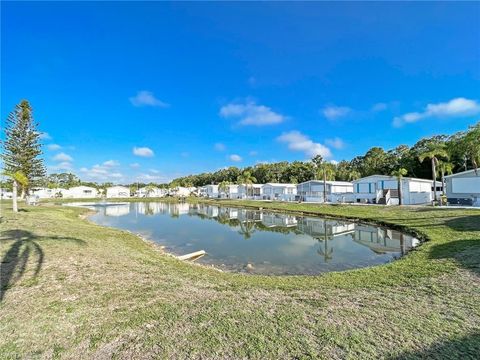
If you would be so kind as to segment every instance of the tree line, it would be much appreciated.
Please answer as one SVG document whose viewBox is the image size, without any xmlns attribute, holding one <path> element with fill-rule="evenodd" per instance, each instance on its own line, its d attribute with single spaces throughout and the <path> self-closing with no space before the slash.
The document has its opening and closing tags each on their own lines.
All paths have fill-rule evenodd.
<svg viewBox="0 0 480 360">
<path fill-rule="evenodd" d="M 432 179 L 432 156 L 435 167 L 435 178 L 441 178 L 441 170 L 445 174 L 458 172 L 478 167 L 480 163 L 480 122 L 468 129 L 451 135 L 439 135 L 423 138 L 412 146 L 400 145 L 387 151 L 380 147 L 373 147 L 364 154 L 356 157 L 349 161 L 343 160 L 337 163 L 330 163 L 318 156 L 314 157 L 311 161 L 303 161 L 283 162 L 259 164 L 242 168 L 230 167 L 213 172 L 209 172 L 177 178 L 171 182 L 170 186 L 203 186 L 208 184 L 233 183 L 242 183 L 241 177 L 247 172 L 257 183 L 277 182 L 282 183 L 299 183 L 310 180 L 327 178 L 327 180 L 350 181 L 375 174 L 384 175 L 392 175 L 400 171 L 404 176 Z"/>
</svg>

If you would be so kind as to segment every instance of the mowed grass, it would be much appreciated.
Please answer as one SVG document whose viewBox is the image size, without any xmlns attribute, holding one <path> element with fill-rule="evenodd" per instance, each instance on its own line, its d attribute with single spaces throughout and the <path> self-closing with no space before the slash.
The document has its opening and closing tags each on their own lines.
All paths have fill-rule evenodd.
<svg viewBox="0 0 480 360">
<path fill-rule="evenodd" d="M 224 204 L 345 217 L 378 222 L 405 229 L 428 241 L 402 259 L 385 265 L 358 270 L 314 276 L 271 277 L 224 273 L 178 261 L 129 233 L 92 224 L 81 218 L 85 210 L 48 204 L 35 207 L 21 207 L 21 212 L 13 215 L 10 204 L 3 205 L 0 239 L 1 249 L 0 358 L 121 358 L 230 358 L 282 359 L 295 358 L 357 359 L 381 358 L 396 359 L 432 358 L 443 359 L 476 359 L 480 353 L 480 210 L 469 210 L 359 206 L 330 206 L 243 201 L 223 201 Z"/>
</svg>

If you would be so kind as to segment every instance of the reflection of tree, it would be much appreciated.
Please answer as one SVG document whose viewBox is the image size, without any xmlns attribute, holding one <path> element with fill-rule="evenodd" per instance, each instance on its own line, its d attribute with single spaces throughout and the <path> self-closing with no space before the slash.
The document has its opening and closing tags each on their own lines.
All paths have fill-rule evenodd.
<svg viewBox="0 0 480 360">
<path fill-rule="evenodd" d="M 251 220 L 245 220 L 244 222 L 240 222 L 240 227 L 239 234 L 241 234 L 244 238 L 244 239 L 248 240 L 252 235 L 255 231 L 255 222 Z"/>
<path fill-rule="evenodd" d="M 153 207 L 151 203 L 147 202 L 145 204 L 145 215 L 154 215 Z"/>
<path fill-rule="evenodd" d="M 333 247 L 329 249 L 328 248 L 328 240 L 330 240 L 328 234 L 327 227 L 327 223 L 328 222 L 324 221 L 324 233 L 322 237 L 315 237 L 315 239 L 324 244 L 323 250 L 322 248 L 318 248 L 317 253 L 322 256 L 323 256 L 324 260 L 326 263 L 330 260 L 333 259 Z"/>
</svg>

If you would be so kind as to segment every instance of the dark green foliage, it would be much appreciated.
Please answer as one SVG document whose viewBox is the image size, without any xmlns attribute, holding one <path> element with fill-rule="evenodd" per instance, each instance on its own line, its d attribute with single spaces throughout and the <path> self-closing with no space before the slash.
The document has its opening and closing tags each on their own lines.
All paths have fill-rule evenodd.
<svg viewBox="0 0 480 360">
<path fill-rule="evenodd" d="M 29 187 L 34 186 L 45 174 L 45 168 L 43 163 L 40 139 L 40 134 L 38 130 L 38 123 L 34 122 L 32 114 L 32 108 L 27 100 L 22 100 L 8 116 L 6 121 L 5 134 L 5 140 L 3 143 L 3 152 L 1 156 L 4 163 L 4 169 L 6 172 L 13 173 L 20 171 L 26 176 L 29 181 Z"/>
</svg>

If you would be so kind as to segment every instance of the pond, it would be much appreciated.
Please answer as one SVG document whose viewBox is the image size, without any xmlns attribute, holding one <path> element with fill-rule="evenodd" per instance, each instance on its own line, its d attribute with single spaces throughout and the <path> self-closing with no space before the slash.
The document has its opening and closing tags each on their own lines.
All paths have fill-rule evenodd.
<svg viewBox="0 0 480 360">
<path fill-rule="evenodd" d="M 176 255 L 182 255 L 204 249 L 207 254 L 196 261 L 230 271 L 272 275 L 291 274 L 317 274 L 332 271 L 360 268 L 389 262 L 401 256 L 420 242 L 416 238 L 385 227 L 339 220 L 293 215 L 202 204 L 154 202 L 139 202 L 118 204 L 90 204 L 98 212 L 89 219 L 98 224 L 128 230 L 165 247 L 166 251 Z"/>
</svg>

